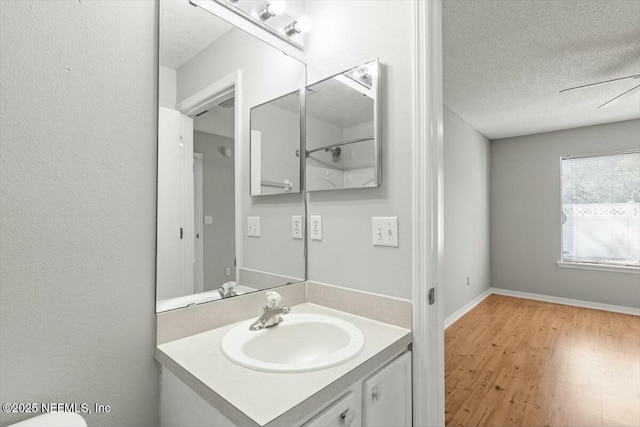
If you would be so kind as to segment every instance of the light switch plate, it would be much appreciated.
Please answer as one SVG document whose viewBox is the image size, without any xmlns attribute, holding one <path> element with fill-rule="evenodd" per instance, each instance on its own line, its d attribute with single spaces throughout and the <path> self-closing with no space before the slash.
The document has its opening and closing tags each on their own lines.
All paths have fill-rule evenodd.
<svg viewBox="0 0 640 427">
<path fill-rule="evenodd" d="M 292 215 L 292 235 L 293 239 L 303 239 L 303 225 L 302 216 L 298 215 L 294 215 L 293 217 Z"/>
<path fill-rule="evenodd" d="M 311 215 L 310 218 L 310 234 L 311 240 L 322 240 L 322 217 L 319 215 Z"/>
<path fill-rule="evenodd" d="M 212 216 L 204 216 L 204 224 L 207 225 L 211 225 L 213 221 L 212 218 Z"/>
<path fill-rule="evenodd" d="M 249 237 L 260 237 L 261 230 L 260 229 L 260 217 L 248 217 L 248 223 L 247 221 L 248 226 L 247 233 Z"/>
<path fill-rule="evenodd" d="M 398 228 L 398 217 L 372 217 L 372 244 L 375 246 L 380 246 L 399 247 Z"/>
</svg>

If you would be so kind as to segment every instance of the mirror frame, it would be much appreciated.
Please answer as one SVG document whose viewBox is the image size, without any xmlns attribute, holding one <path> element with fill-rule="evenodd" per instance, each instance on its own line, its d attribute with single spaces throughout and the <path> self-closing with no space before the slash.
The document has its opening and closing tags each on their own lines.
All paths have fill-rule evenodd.
<svg viewBox="0 0 640 427">
<path fill-rule="evenodd" d="M 375 182 L 371 185 L 355 187 L 330 188 L 324 189 L 308 189 L 306 183 L 306 159 L 308 154 L 306 148 L 306 97 L 300 99 L 304 100 L 304 114 L 305 123 L 304 130 L 301 131 L 304 141 L 301 141 L 301 152 L 305 152 L 304 165 L 305 185 L 304 189 L 305 193 L 364 189 L 371 188 L 379 188 L 382 184 L 382 129 L 381 110 L 380 105 L 382 89 L 382 66 L 378 57 L 364 62 L 354 67 L 352 67 L 315 82 L 311 85 L 306 86 L 304 91 L 306 96 L 307 89 L 311 89 L 314 85 L 321 83 L 356 69 L 366 64 L 375 62 L 377 77 L 375 87 L 376 98 L 374 101 L 374 112 L 373 116 L 374 120 L 374 172 Z"/>
<path fill-rule="evenodd" d="M 306 128 L 305 105 L 305 100 L 304 96 L 306 92 L 306 87 L 304 88 L 295 90 L 287 93 L 254 106 L 250 108 L 249 121 L 249 127 L 250 131 L 249 140 L 249 195 L 252 197 L 257 197 L 278 196 L 290 194 L 304 194 L 306 191 L 305 180 L 306 172 L 305 168 L 306 162 L 306 158 L 302 158 L 299 153 L 305 152 L 304 145 Z M 252 194 L 253 188 L 251 187 L 253 170 L 252 165 L 252 151 L 253 147 L 251 139 L 251 134 L 254 108 L 255 109 L 282 98 L 293 94 L 298 92 L 299 100 L 299 125 L 298 148 L 298 153 L 299 160 L 298 164 L 299 170 L 299 191 L 282 192 L 269 194 Z"/>
</svg>

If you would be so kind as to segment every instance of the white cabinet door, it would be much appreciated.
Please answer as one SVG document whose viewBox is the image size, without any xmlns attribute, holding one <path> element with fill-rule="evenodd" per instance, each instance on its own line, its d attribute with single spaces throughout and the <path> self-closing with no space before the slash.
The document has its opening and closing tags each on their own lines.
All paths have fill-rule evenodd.
<svg viewBox="0 0 640 427">
<path fill-rule="evenodd" d="M 407 352 L 384 367 L 370 378 L 364 382 L 363 393 L 363 426 L 368 427 L 410 427 L 412 423 L 411 363 L 411 352 Z"/>
<path fill-rule="evenodd" d="M 360 413 L 354 392 L 349 392 L 335 403 L 304 425 L 304 427 L 360 427 Z"/>
</svg>

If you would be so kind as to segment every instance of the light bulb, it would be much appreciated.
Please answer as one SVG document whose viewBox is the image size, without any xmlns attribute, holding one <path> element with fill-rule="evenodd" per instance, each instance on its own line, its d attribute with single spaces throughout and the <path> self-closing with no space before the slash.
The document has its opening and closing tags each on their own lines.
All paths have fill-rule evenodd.
<svg viewBox="0 0 640 427">
<path fill-rule="evenodd" d="M 354 74 L 356 77 L 357 78 L 361 80 L 366 79 L 369 77 L 369 71 L 367 67 L 361 67 L 356 70 Z"/>
<path fill-rule="evenodd" d="M 297 21 L 295 24 L 296 28 L 299 32 L 304 33 L 308 32 L 311 28 L 312 26 L 312 22 L 309 17 L 305 16 L 301 16 Z"/>
<path fill-rule="evenodd" d="M 295 34 L 308 32 L 311 28 L 311 21 L 307 16 L 302 16 L 296 21 L 295 21 L 284 28 L 284 34 L 290 37 Z"/>
<path fill-rule="evenodd" d="M 272 18 L 277 15 L 284 13 L 286 9 L 286 2 L 283 0 L 274 0 L 267 3 L 263 9 L 259 12 L 258 16 L 262 21 L 266 21 Z"/>
<path fill-rule="evenodd" d="M 279 15 L 285 12 L 286 8 L 286 1 L 282 0 L 274 0 L 270 2 L 269 2 L 267 6 L 268 9 L 271 14 L 275 16 L 275 15 Z"/>
</svg>

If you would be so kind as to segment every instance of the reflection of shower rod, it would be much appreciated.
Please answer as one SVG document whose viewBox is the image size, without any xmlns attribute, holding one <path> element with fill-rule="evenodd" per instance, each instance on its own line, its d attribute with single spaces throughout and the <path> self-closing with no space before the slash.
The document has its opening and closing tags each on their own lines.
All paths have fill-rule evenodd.
<svg viewBox="0 0 640 427">
<path fill-rule="evenodd" d="M 374 137 L 364 137 L 366 138 L 361 138 L 347 141 L 339 143 L 326 145 L 321 147 L 306 151 L 306 155 L 308 156 L 313 153 L 319 151 L 326 150 L 324 151 L 329 151 L 333 148 L 339 147 L 345 145 L 371 140 L 374 140 Z"/>
</svg>

